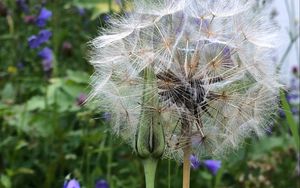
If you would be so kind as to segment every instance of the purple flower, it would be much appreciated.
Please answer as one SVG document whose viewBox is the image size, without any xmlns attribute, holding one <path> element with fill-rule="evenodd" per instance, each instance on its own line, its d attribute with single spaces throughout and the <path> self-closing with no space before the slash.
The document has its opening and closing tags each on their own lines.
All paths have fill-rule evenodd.
<svg viewBox="0 0 300 188">
<path fill-rule="evenodd" d="M 52 35 L 52 32 L 46 29 L 45 30 L 41 30 L 38 35 L 39 40 L 41 44 L 48 41 Z"/>
<path fill-rule="evenodd" d="M 36 25 L 40 27 L 44 27 L 45 26 L 47 21 L 51 19 L 52 15 L 52 12 L 46 9 L 47 8 L 42 8 L 36 20 Z"/>
<path fill-rule="evenodd" d="M 98 180 L 95 185 L 95 188 L 109 188 L 109 183 L 108 185 L 107 181 L 103 180 Z"/>
<path fill-rule="evenodd" d="M 215 160 L 205 160 L 204 163 L 205 167 L 214 175 L 216 175 L 218 171 L 221 167 L 221 161 Z"/>
<path fill-rule="evenodd" d="M 74 179 L 72 179 L 69 181 L 64 183 L 64 184 L 63 188 L 80 188 L 80 185 L 78 181 Z"/>
<path fill-rule="evenodd" d="M 52 68 L 53 57 L 53 53 L 51 49 L 47 47 L 45 47 L 45 48 L 41 50 L 38 54 L 38 56 L 42 58 L 43 59 L 42 63 L 43 67 L 43 70 L 46 72 L 50 71 Z"/>
<path fill-rule="evenodd" d="M 87 98 L 87 96 L 85 94 L 81 93 L 80 95 L 79 93 L 79 97 L 78 95 L 76 102 L 77 100 L 77 105 L 80 106 L 82 106 L 85 102 Z"/>
<path fill-rule="evenodd" d="M 40 42 L 37 36 L 35 35 L 31 35 L 33 36 L 30 36 L 27 40 L 30 48 L 35 49 L 33 48 L 38 48 L 40 46 Z"/>
<path fill-rule="evenodd" d="M 28 14 L 29 12 L 29 7 L 26 1 L 27 0 L 16 0 L 16 2 L 18 6 L 24 13 Z"/>
<path fill-rule="evenodd" d="M 52 32 L 48 30 L 41 30 L 38 35 L 39 36 L 33 35 L 28 38 L 28 43 L 30 47 L 30 48 L 34 49 L 32 48 L 37 48 L 43 43 L 47 42 L 52 35 Z"/>
<path fill-rule="evenodd" d="M 195 170 L 199 168 L 200 166 L 200 162 L 196 156 L 195 155 L 191 155 L 190 157 L 190 161 L 191 167 Z"/>
</svg>

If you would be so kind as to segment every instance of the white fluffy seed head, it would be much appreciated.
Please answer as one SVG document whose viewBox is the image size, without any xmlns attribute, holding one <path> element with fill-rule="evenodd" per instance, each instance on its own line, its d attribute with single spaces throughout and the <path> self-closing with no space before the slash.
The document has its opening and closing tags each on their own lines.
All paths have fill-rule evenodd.
<svg viewBox="0 0 300 188">
<path fill-rule="evenodd" d="M 99 102 L 101 110 L 109 111 L 112 115 L 113 125 L 112 131 L 132 145 L 135 136 L 142 108 L 142 98 L 145 92 L 156 95 L 159 91 L 160 107 L 147 107 L 160 112 L 165 135 L 166 144 L 165 157 L 170 157 L 180 161 L 183 155 L 182 147 L 191 146 L 194 154 L 198 156 L 220 156 L 233 148 L 240 146 L 245 137 L 250 137 L 255 135 L 262 136 L 277 106 L 277 97 L 279 86 L 271 54 L 276 46 L 277 28 L 262 16 L 253 11 L 254 2 L 250 0 L 169 0 L 145 1 L 135 0 L 135 12 L 121 19 L 112 19 L 109 28 L 102 31 L 101 35 L 90 42 L 92 48 L 90 61 L 96 70 L 91 83 L 93 87 L 90 97 Z M 156 82 L 158 89 L 145 91 L 143 72 L 150 65 L 154 70 L 157 78 Z M 182 128 L 183 121 L 189 125 L 188 131 Z"/>
</svg>

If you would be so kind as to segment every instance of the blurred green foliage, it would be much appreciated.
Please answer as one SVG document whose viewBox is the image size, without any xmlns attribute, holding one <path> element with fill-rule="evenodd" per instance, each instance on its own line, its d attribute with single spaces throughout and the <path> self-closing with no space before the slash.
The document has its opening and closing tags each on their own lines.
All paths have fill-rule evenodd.
<svg viewBox="0 0 300 188">
<path fill-rule="evenodd" d="M 0 140 L 0 188 L 30 188 L 41 187 L 45 188 L 62 187 L 66 176 L 70 174 L 81 182 L 82 187 L 93 188 L 97 179 L 106 179 L 112 188 L 136 188 L 144 187 L 143 169 L 139 161 L 130 148 L 112 135 L 108 134 L 109 123 L 102 116 L 104 112 L 92 106 L 85 106 L 79 101 L 81 96 L 87 95 L 89 91 L 89 77 L 92 73 L 92 68 L 86 61 L 87 53 L 87 42 L 97 35 L 97 30 L 105 25 L 105 21 L 110 14 L 122 14 L 130 9 L 130 5 L 123 3 L 122 7 L 114 1 L 102 0 L 66 0 L 38 1 L 30 0 L 26 1 L 30 9 L 30 15 L 37 15 L 42 4 L 53 12 L 53 16 L 46 27 L 52 31 L 53 35 L 46 45 L 53 49 L 54 55 L 53 70 L 49 73 L 44 72 L 41 61 L 37 56 L 37 50 L 29 48 L 27 40 L 33 33 L 38 33 L 39 29 L 32 23 L 26 23 L 26 15 L 17 5 L 15 0 L 2 0 L 0 10 Z M 289 125 L 292 117 L 288 114 L 287 118 L 278 118 L 272 130 L 272 134 L 260 140 L 253 138 L 246 141 L 245 148 L 236 151 L 223 162 L 222 167 L 217 176 L 212 176 L 206 169 L 201 168 L 192 172 L 191 187 L 263 188 L 268 187 L 280 188 L 297 187 L 299 175 L 296 171 L 297 155 L 293 139 L 289 132 Z M 157 177 L 157 187 L 181 187 L 181 165 L 167 160 L 162 160 L 159 166 Z M 297 135 L 298 127 L 294 122 L 292 132 Z M 287 109 L 289 104 L 285 101 L 284 105 Z"/>
</svg>

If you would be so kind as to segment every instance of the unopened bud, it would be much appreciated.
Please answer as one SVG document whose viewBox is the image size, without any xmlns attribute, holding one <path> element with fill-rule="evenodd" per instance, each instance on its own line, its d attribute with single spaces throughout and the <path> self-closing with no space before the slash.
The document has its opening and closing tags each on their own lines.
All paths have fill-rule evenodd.
<svg viewBox="0 0 300 188">
<path fill-rule="evenodd" d="M 137 132 L 135 144 L 136 144 L 136 150 L 138 155 L 143 158 L 152 157 L 157 158 L 163 155 L 165 145 L 164 134 L 161 119 L 159 110 L 155 110 L 159 108 L 159 99 L 158 92 L 148 92 L 155 90 L 156 86 L 156 77 L 152 68 L 147 68 L 144 73 L 144 81 L 145 79 L 144 87 L 144 91 L 142 109 Z"/>
</svg>

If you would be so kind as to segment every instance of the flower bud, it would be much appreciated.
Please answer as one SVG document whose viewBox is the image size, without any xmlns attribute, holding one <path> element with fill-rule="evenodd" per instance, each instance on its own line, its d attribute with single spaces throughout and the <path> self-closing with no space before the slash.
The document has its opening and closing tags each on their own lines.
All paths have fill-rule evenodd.
<svg viewBox="0 0 300 188">
<path fill-rule="evenodd" d="M 163 129 L 159 110 L 157 110 L 159 103 L 159 96 L 156 94 L 159 92 L 148 92 L 155 90 L 156 86 L 156 77 L 153 70 L 151 68 L 147 68 L 144 73 L 144 91 L 142 109 L 135 142 L 136 146 L 136 150 L 138 155 L 143 158 L 152 157 L 158 157 L 162 156 L 165 147 L 165 143 Z"/>
</svg>

